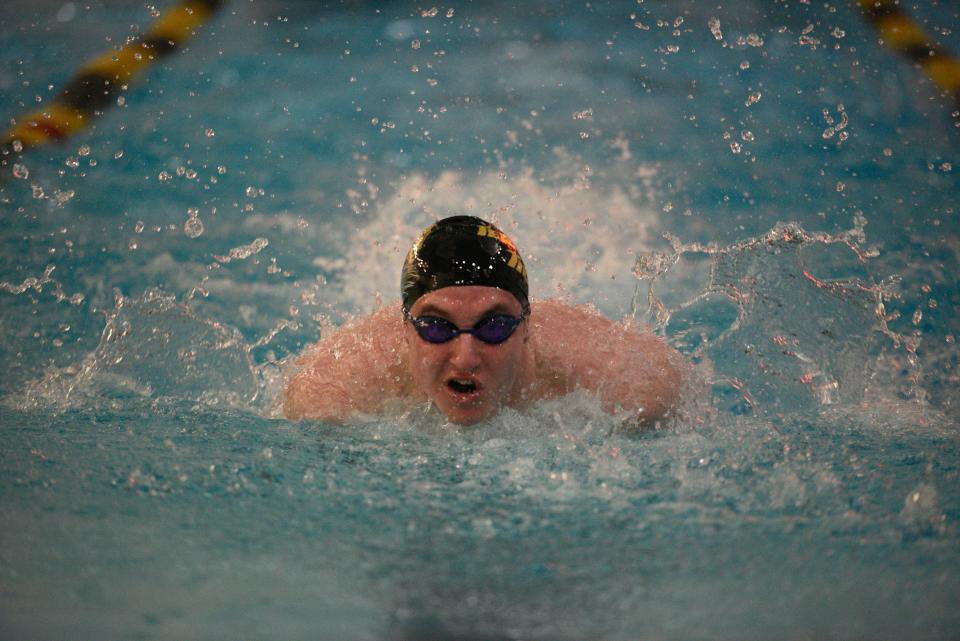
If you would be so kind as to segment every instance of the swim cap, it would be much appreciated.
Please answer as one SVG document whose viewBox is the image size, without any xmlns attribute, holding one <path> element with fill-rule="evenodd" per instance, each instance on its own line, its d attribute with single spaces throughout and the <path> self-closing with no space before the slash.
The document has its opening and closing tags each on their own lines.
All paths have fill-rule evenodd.
<svg viewBox="0 0 960 641">
<path fill-rule="evenodd" d="M 439 221 L 425 229 L 408 253 L 402 270 L 401 287 L 403 306 L 408 311 L 419 298 L 428 293 L 445 287 L 475 285 L 499 288 L 511 293 L 521 304 L 524 312 L 529 312 L 528 285 L 525 266 L 513 241 L 496 226 L 479 218 L 470 216 L 453 216 Z"/>
</svg>

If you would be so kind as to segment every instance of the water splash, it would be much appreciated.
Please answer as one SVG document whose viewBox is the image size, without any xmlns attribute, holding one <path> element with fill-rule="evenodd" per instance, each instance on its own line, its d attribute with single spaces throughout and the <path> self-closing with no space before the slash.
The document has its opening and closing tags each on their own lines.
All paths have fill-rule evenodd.
<svg viewBox="0 0 960 641">
<path fill-rule="evenodd" d="M 898 295 L 890 283 L 872 281 L 866 267 L 874 252 L 864 248 L 866 219 L 858 214 L 853 227 L 841 233 L 809 232 L 796 223 L 779 223 L 764 235 L 724 247 L 684 242 L 669 236 L 670 251 L 640 254 L 633 270 L 639 280 L 634 303 L 634 315 L 661 331 L 708 372 L 717 396 L 746 412 L 761 411 L 774 417 L 798 410 L 872 402 L 871 388 L 898 384 L 900 394 L 923 407 L 925 393 L 919 386 L 920 364 L 916 356 L 919 336 L 898 334 L 889 327 L 885 304 Z M 656 293 L 660 287 L 689 292 L 685 298 L 669 305 Z M 823 272 L 845 264 L 853 275 L 843 276 Z M 890 379 L 891 361 L 900 362 L 902 374 Z M 693 287 L 675 281 L 697 278 L 704 283 Z"/>
<path fill-rule="evenodd" d="M 629 189 L 614 185 L 599 191 L 591 187 L 591 168 L 565 156 L 556 167 L 539 176 L 526 169 L 509 178 L 494 171 L 473 178 L 457 172 L 445 172 L 434 178 L 421 175 L 410 175 L 389 198 L 379 199 L 372 219 L 362 229 L 324 229 L 320 233 L 340 239 L 339 246 L 346 248 L 343 263 L 331 262 L 336 257 L 326 256 L 323 265 L 339 268 L 331 276 L 326 295 L 335 307 L 367 312 L 377 299 L 390 300 L 397 296 L 400 266 L 406 252 L 422 228 L 439 218 L 457 213 L 473 214 L 495 222 L 516 240 L 528 265 L 533 295 L 539 298 L 566 298 L 572 302 L 592 303 L 611 316 L 624 316 L 635 287 L 630 270 L 636 253 L 655 240 L 660 217 L 654 167 L 645 167 L 634 176 Z"/>
<path fill-rule="evenodd" d="M 27 383 L 23 392 L 5 400 L 7 404 L 21 410 L 41 408 L 56 411 L 106 404 L 119 407 L 137 398 L 150 402 L 200 402 L 207 405 L 247 406 L 257 398 L 258 386 L 248 346 L 239 331 L 220 322 L 198 316 L 191 306 L 160 290 L 151 289 L 138 298 L 128 298 L 117 293 L 114 309 L 108 316 L 97 348 L 78 363 L 66 367 L 50 369 L 40 378 Z"/>
<path fill-rule="evenodd" d="M 53 286 L 52 294 L 57 302 L 67 302 L 72 305 L 81 305 L 85 299 L 84 295 L 80 293 L 70 294 L 65 293 L 62 283 L 52 278 L 56 265 L 47 265 L 41 277 L 28 277 L 18 284 L 10 283 L 6 281 L 0 281 L 0 290 L 15 295 L 20 295 L 31 291 L 41 294 L 46 286 Z"/>
</svg>

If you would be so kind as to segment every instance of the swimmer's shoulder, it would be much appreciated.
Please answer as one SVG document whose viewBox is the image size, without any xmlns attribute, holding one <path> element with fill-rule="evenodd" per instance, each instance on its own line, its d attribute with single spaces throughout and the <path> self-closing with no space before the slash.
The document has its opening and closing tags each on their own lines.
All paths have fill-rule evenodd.
<svg viewBox="0 0 960 641">
<path fill-rule="evenodd" d="M 571 392 L 576 386 L 577 374 L 583 359 L 583 347 L 591 344 L 614 323 L 603 316 L 594 307 L 587 305 L 575 306 L 561 300 L 549 299 L 536 301 L 531 304 L 531 349 L 535 366 L 537 383 L 547 388 L 542 395 L 547 396 Z"/>
</svg>

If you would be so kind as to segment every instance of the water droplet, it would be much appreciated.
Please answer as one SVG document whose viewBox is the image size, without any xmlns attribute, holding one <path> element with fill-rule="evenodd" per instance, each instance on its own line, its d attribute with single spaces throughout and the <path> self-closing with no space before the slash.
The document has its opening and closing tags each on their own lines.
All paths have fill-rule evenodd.
<svg viewBox="0 0 960 641">
<path fill-rule="evenodd" d="M 54 198 L 58 206 L 62 207 L 74 197 L 75 193 L 73 190 L 61 191 L 57 189 L 54 192 Z"/>
<path fill-rule="evenodd" d="M 453 8 L 449 8 L 445 14 L 447 18 L 451 18 L 454 16 L 454 12 L 455 13 Z"/>
<path fill-rule="evenodd" d="M 227 168 L 226 167 L 221 165 L 217 167 L 217 170 L 218 174 L 222 175 L 226 173 L 227 172 Z"/>
<path fill-rule="evenodd" d="M 14 163 L 12 169 L 12 174 L 15 178 L 20 179 L 27 179 L 29 176 L 29 170 L 24 164 Z"/>
<path fill-rule="evenodd" d="M 715 17 L 711 17 L 708 22 L 708 25 L 711 32 L 715 39 L 719 41 L 723 39 L 723 35 L 721 29 L 721 24 L 719 19 Z"/>
<path fill-rule="evenodd" d="M 91 148 L 87 145 L 82 145 L 78 150 L 78 155 L 82 157 L 88 156 L 91 152 Z"/>
<path fill-rule="evenodd" d="M 139 234 L 143 232 L 145 226 L 143 221 L 141 220 L 136 222 L 134 229 L 135 233 Z"/>
<path fill-rule="evenodd" d="M 762 96 L 761 92 L 757 91 L 750 94 L 745 102 L 745 106 L 749 107 L 756 103 L 760 100 Z"/>
<path fill-rule="evenodd" d="M 215 133 L 214 129 L 210 128 L 206 128 L 204 133 L 206 137 L 214 137 Z"/>
<path fill-rule="evenodd" d="M 741 152 L 742 148 L 739 142 L 733 141 L 735 142 L 731 142 L 729 146 L 731 150 L 734 154 L 738 154 Z"/>
<path fill-rule="evenodd" d="M 844 191 L 846 186 L 845 183 L 841 182 L 837 182 L 835 188 L 838 193 Z"/>
<path fill-rule="evenodd" d="M 433 7 L 427 10 L 423 10 L 421 13 L 421 17 L 425 18 L 434 17 L 438 15 L 438 11 L 437 7 Z"/>
<path fill-rule="evenodd" d="M 743 141 L 749 142 L 753 142 L 755 139 L 754 135 L 750 130 L 745 130 L 741 132 L 741 137 Z"/>
<path fill-rule="evenodd" d="M 197 173 L 195 170 L 191 169 L 187 169 L 185 173 L 185 177 L 188 179 L 194 179 L 197 177 Z"/>
<path fill-rule="evenodd" d="M 593 116 L 592 108 L 588 108 L 581 111 L 574 112 L 571 117 L 575 120 L 592 120 Z"/>
<path fill-rule="evenodd" d="M 23 149 L 23 145 L 21 141 L 19 140 L 14 140 L 12 143 L 12 147 L 13 151 L 17 153 L 21 153 Z"/>
<path fill-rule="evenodd" d="M 124 150 L 119 150 L 114 153 L 114 159 L 118 159 L 122 158 L 124 154 Z"/>
<path fill-rule="evenodd" d="M 65 160 L 65 165 L 72 168 L 76 168 L 79 166 L 79 162 L 78 158 L 70 156 Z"/>
<path fill-rule="evenodd" d="M 892 149 L 888 147 L 889 148 L 884 148 L 883 151 L 884 156 L 889 157 L 890 157 L 894 154 Z"/>
<path fill-rule="evenodd" d="M 750 65 L 749 61 L 745 60 L 740 62 L 739 67 L 741 70 L 745 70 L 749 68 L 751 66 Z"/>
<path fill-rule="evenodd" d="M 945 172 L 951 172 L 952 170 L 952 163 L 948 162 L 943 162 L 940 166 L 941 170 Z"/>
<path fill-rule="evenodd" d="M 204 226 L 202 222 L 196 214 L 196 210 L 192 210 L 194 213 L 187 220 L 184 224 L 183 230 L 185 235 L 190 238 L 193 239 L 197 238 L 203 234 L 204 230 Z"/>
<path fill-rule="evenodd" d="M 171 174 L 164 170 L 165 171 L 161 171 L 158 175 L 158 179 L 160 182 L 164 182 L 169 180 L 173 177 L 172 176 Z"/>
<path fill-rule="evenodd" d="M 253 186 L 248 186 L 245 191 L 246 196 L 249 198 L 256 198 L 258 194 L 257 188 Z"/>
<path fill-rule="evenodd" d="M 416 39 L 415 39 L 411 41 L 411 48 L 415 50 L 417 50 L 420 48 L 421 44 L 420 40 Z"/>
<path fill-rule="evenodd" d="M 35 184 L 31 185 L 32 193 L 32 197 L 35 199 L 45 199 L 45 194 L 43 188 L 39 185 Z"/>
<path fill-rule="evenodd" d="M 61 7 L 57 13 L 56 16 L 57 21 L 63 23 L 73 20 L 76 14 L 76 5 L 72 2 L 66 2 Z"/>
<path fill-rule="evenodd" d="M 119 96 L 116 101 L 116 104 L 121 107 L 125 105 L 126 101 L 125 97 L 123 96 Z"/>
<path fill-rule="evenodd" d="M 846 35 L 844 31 L 839 27 L 833 27 L 835 28 L 831 31 L 831 35 L 835 38 L 840 39 L 842 38 Z"/>
</svg>

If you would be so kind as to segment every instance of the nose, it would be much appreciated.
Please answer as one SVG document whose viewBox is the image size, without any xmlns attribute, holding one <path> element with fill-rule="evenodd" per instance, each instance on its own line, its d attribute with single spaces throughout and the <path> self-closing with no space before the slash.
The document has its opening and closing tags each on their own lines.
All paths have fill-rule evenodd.
<svg viewBox="0 0 960 641">
<path fill-rule="evenodd" d="M 477 340 L 473 337 L 469 335 L 461 335 L 452 340 L 450 361 L 453 366 L 462 371 L 468 372 L 477 369 L 481 363 L 480 347 Z"/>
</svg>

